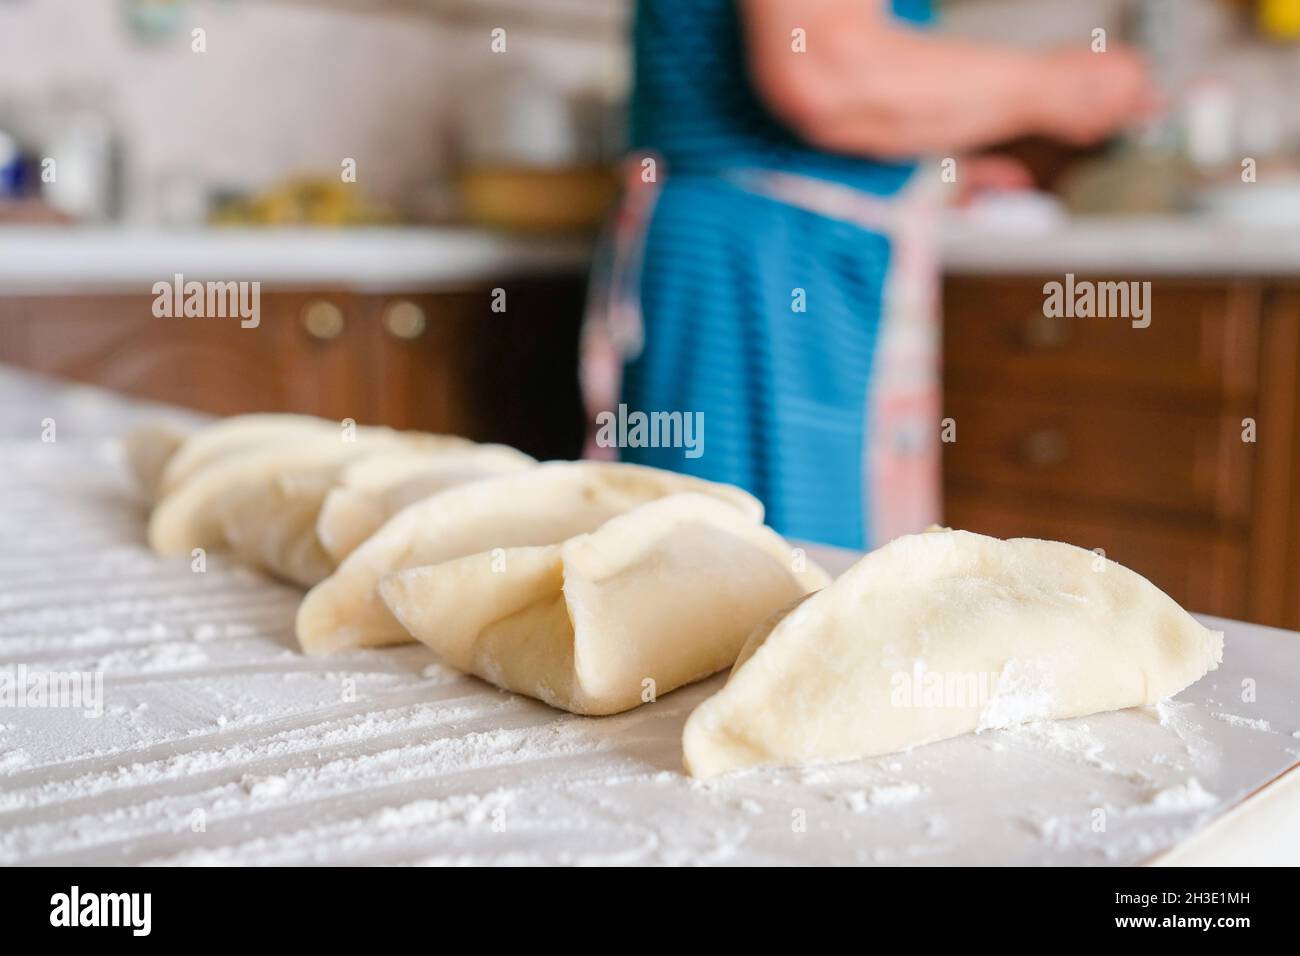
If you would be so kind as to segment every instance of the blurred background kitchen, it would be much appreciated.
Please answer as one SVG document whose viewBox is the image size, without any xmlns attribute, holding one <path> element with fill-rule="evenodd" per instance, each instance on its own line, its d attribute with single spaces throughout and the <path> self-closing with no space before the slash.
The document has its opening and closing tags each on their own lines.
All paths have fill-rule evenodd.
<svg viewBox="0 0 1300 956">
<path fill-rule="evenodd" d="M 585 427 L 577 376 L 579 333 L 595 236 L 615 196 L 629 74 L 627 32 L 632 0 L 0 0 L 0 362 L 217 414 L 283 409 L 459 433 L 513 444 L 543 458 L 580 454 Z M 940 4 L 940 31 L 1034 47 L 1088 43 L 1094 28 L 1144 49 L 1169 102 L 1151 126 L 1086 152 L 1038 139 L 1004 147 L 1034 172 L 1035 191 L 977 196 L 943 216 L 935 247 L 942 272 L 943 414 L 959 423 L 959 441 L 944 446 L 942 519 L 976 531 L 1067 539 L 1135 567 L 1193 610 L 1298 628 L 1300 611 L 1300 199 L 1300 0 L 951 0 Z M 262 326 L 255 336 L 223 320 L 170 323 L 153 318 L 151 286 L 180 272 L 187 279 L 260 281 Z M 1153 281 L 1153 327 L 1135 336 L 1120 322 L 1048 318 L 1042 284 L 1065 276 Z M 507 56 L 492 50 L 496 28 L 504 28 Z M 43 161 L 55 157 L 58 176 L 43 182 Z"/>
</svg>

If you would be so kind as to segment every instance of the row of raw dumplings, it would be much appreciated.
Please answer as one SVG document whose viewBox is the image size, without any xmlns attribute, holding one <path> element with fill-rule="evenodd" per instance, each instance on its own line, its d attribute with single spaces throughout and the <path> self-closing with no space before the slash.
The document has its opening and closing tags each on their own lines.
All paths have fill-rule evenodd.
<svg viewBox="0 0 1300 956">
<path fill-rule="evenodd" d="M 617 463 L 535 461 L 517 450 L 455 438 L 281 414 L 233 417 L 188 433 L 157 426 L 127 436 L 126 455 L 153 505 L 147 538 L 160 554 L 227 547 L 249 564 L 309 589 L 296 618 L 296 634 L 305 653 L 320 654 L 420 640 L 452 666 L 576 714 L 601 715 L 625 711 L 734 664 L 730 679 L 687 722 L 683 743 L 688 770 L 700 776 L 755 765 L 818 762 L 889 752 L 1004 722 L 1072 716 L 1161 700 L 1200 677 L 1220 659 L 1221 635 L 1208 631 L 1145 579 L 1109 561 L 1106 575 L 1094 573 L 1095 555 L 1058 542 L 1009 541 L 950 531 L 904 537 L 868 556 L 836 582 L 763 523 L 762 504 L 741 489 L 655 469 Z M 920 661 L 931 670 L 985 673 L 988 693 L 966 700 L 899 705 L 897 678 Z"/>
</svg>

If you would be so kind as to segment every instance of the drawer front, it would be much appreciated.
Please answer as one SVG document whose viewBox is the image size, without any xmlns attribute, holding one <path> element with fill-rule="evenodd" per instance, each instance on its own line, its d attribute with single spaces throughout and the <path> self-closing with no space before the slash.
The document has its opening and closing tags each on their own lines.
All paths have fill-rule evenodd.
<svg viewBox="0 0 1300 956">
<path fill-rule="evenodd" d="M 510 444 L 541 459 L 579 457 L 586 429 L 577 366 L 579 336 L 586 282 L 577 276 L 510 280 L 507 310 L 492 312 L 493 296 L 490 287 L 409 297 L 382 297 L 370 301 L 377 331 L 377 372 L 383 383 L 384 421 L 410 428 L 449 428 L 476 440 Z M 427 318 L 423 324 L 412 323 L 413 307 Z"/>
<path fill-rule="evenodd" d="M 1111 392 L 1147 394 L 1176 403 L 1193 396 L 1208 402 L 1224 397 L 1248 397 L 1253 394 L 1257 347 L 1257 289 L 1224 282 L 1159 281 L 1152 284 L 1149 328 L 1134 328 L 1127 318 L 1050 318 L 1044 315 L 1044 283 L 1064 279 L 1058 276 L 1038 279 L 952 278 L 945 285 L 945 366 L 950 379 L 980 387 L 1022 384 L 1050 392 L 1065 383 L 1086 384 L 1098 400 L 1105 400 Z"/>
<path fill-rule="evenodd" d="M 1025 497 L 1103 503 L 1190 517 L 1242 522 L 1248 515 L 1254 444 L 1242 442 L 1241 418 L 1234 415 L 1198 415 L 1139 408 L 1124 409 L 986 396 L 957 391 L 948 396 L 945 414 L 956 422 L 956 442 L 944 445 L 945 482 L 952 489 L 977 488 L 1016 493 Z"/>
<path fill-rule="evenodd" d="M 1190 611 L 1238 618 L 1246 616 L 1245 592 L 1247 549 L 1244 537 L 1212 534 L 1174 523 L 1150 522 L 1138 523 L 1118 515 L 1082 515 L 1055 509 L 1028 508 L 1013 496 L 950 494 L 945 503 L 945 522 L 948 526 L 1003 537 L 1031 537 L 1064 541 L 1089 550 L 1104 549 L 1106 556 L 1142 574 Z"/>
<path fill-rule="evenodd" d="M 11 356 L 2 340 L 3 358 L 42 373 L 98 385 L 141 398 L 227 415 L 259 411 L 293 411 L 366 421 L 373 416 L 362 389 L 367 336 L 349 294 L 313 295 L 270 291 L 261 295 L 260 323 L 245 329 L 236 318 L 159 318 L 153 314 L 153 297 L 140 295 L 31 297 L 25 300 L 32 319 L 25 323 L 21 347 Z M 337 326 L 312 331 L 304 320 L 324 301 L 334 307 Z"/>
</svg>

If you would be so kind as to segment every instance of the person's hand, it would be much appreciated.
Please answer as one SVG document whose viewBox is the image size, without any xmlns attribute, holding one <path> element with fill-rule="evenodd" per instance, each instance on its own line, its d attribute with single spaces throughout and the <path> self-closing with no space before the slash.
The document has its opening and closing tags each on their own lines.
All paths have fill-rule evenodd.
<svg viewBox="0 0 1300 956">
<path fill-rule="evenodd" d="M 1074 49 L 1049 52 L 1040 58 L 1040 81 L 1032 95 L 1039 128 L 1048 135 L 1076 146 L 1093 145 L 1125 127 L 1137 123 L 1153 114 L 1159 106 L 1160 98 L 1141 55 L 1127 48 L 1113 48 L 1102 54 Z"/>
</svg>

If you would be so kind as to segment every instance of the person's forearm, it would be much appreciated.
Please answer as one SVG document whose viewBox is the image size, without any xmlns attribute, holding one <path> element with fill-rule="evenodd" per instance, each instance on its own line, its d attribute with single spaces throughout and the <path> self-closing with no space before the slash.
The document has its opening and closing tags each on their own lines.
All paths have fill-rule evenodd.
<svg viewBox="0 0 1300 956">
<path fill-rule="evenodd" d="M 970 149 L 1043 129 L 1043 84 L 1051 80 L 1038 55 L 933 37 L 891 22 L 879 9 L 864 11 L 859 0 L 850 11 L 842 0 L 807 0 L 797 5 L 778 0 L 745 0 L 751 67 L 756 86 L 777 115 L 816 145 L 835 150 L 898 158 L 933 151 Z M 799 27 L 806 32 L 807 52 L 791 50 L 791 31 Z"/>
<path fill-rule="evenodd" d="M 820 146 L 836 150 L 866 152 L 885 157 L 909 156 L 921 153 L 972 149 L 1042 130 L 1037 100 L 1043 79 L 1038 58 L 1025 53 L 993 53 L 959 43 L 920 36 L 898 29 L 872 64 L 825 77 L 833 106 L 816 117 L 811 132 Z"/>
</svg>

